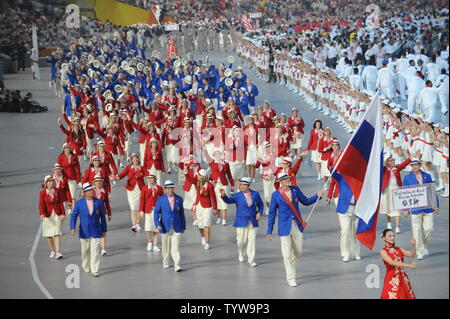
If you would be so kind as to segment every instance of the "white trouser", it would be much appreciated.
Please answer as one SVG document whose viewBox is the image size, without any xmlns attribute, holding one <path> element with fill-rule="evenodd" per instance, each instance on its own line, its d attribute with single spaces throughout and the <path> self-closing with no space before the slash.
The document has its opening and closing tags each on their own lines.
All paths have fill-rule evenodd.
<svg viewBox="0 0 450 319">
<path fill-rule="evenodd" d="M 82 268 L 85 272 L 89 272 L 96 273 L 99 271 L 100 263 L 100 238 L 91 238 L 85 239 L 80 239 L 81 245 Z"/>
<path fill-rule="evenodd" d="M 263 195 L 265 203 L 270 203 L 271 198 L 272 194 L 275 190 L 274 185 L 275 178 L 273 177 L 272 176 L 269 180 L 263 179 Z"/>
<path fill-rule="evenodd" d="M 408 105 L 408 112 L 412 114 L 413 112 L 414 114 L 415 105 L 418 94 L 418 92 L 416 91 L 409 91 L 408 94 L 407 107 Z"/>
<path fill-rule="evenodd" d="M 413 237 L 416 241 L 416 247 L 417 255 L 424 255 L 424 249 L 428 249 L 431 233 L 433 230 L 433 213 L 424 213 L 422 214 L 411 214 L 412 231 Z"/>
<path fill-rule="evenodd" d="M 400 99 L 402 100 L 406 100 L 406 82 L 403 76 L 399 75 L 398 78 L 398 83 L 400 95 Z"/>
<path fill-rule="evenodd" d="M 303 235 L 298 228 L 298 227 L 294 219 L 292 222 L 291 234 L 286 236 L 280 236 L 282 256 L 286 272 L 286 277 L 287 281 L 296 281 L 296 265 L 301 255 L 303 242 Z"/>
<path fill-rule="evenodd" d="M 162 251 L 163 261 L 163 265 L 169 265 L 170 261 L 170 254 L 172 258 L 175 266 L 179 266 L 181 259 L 179 249 L 180 241 L 180 237 L 181 233 L 174 232 L 172 226 L 169 232 L 161 235 Z"/>
<path fill-rule="evenodd" d="M 360 247 L 358 241 L 356 237 L 356 231 L 358 223 L 358 218 L 353 214 L 354 206 L 350 206 L 348 211 L 344 214 L 337 213 L 340 227 L 340 243 L 341 255 L 342 257 L 359 256 L 360 254 Z"/>
<path fill-rule="evenodd" d="M 449 105 L 449 94 L 438 93 L 440 94 L 438 95 L 441 106 L 441 112 L 444 113 L 448 111 Z"/>
<path fill-rule="evenodd" d="M 257 228 L 252 225 L 250 220 L 247 227 L 236 227 L 237 244 L 238 248 L 238 252 L 240 256 L 248 256 L 248 261 L 250 264 L 254 262 L 255 256 L 255 252 Z"/>
<path fill-rule="evenodd" d="M 146 144 L 144 141 L 143 143 L 139 143 L 140 159 L 142 163 L 144 161 L 145 149 Z"/>
<path fill-rule="evenodd" d="M 233 180 L 237 181 L 238 180 L 243 176 L 244 172 L 245 163 L 241 162 L 229 162 L 230 169 Z"/>
</svg>

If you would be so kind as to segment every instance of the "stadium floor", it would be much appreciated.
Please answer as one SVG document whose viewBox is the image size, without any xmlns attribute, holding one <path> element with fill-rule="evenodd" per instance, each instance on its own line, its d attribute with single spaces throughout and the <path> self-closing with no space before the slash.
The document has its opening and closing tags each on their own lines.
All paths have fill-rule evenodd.
<svg viewBox="0 0 450 319">
<path fill-rule="evenodd" d="M 253 269 L 246 263 L 238 263 L 234 227 L 212 225 L 211 250 L 206 251 L 201 248 L 199 233 L 192 224 L 192 216 L 187 212 L 187 230 L 181 239 L 182 272 L 174 273 L 173 268 L 163 270 L 161 253 L 147 253 L 145 232 L 131 233 L 129 211 L 123 180 L 113 188 L 112 201 L 113 218 L 109 225 L 107 237 L 109 256 L 101 258 L 100 277 L 95 278 L 80 269 L 80 288 L 67 288 L 66 283 L 68 266 L 81 263 L 79 238 L 68 235 L 68 221 L 65 222 L 61 248 L 65 258 L 58 261 L 49 259 L 47 244 L 39 231 L 38 194 L 43 177 L 49 172 L 65 139 L 56 124 L 62 101 L 54 97 L 53 88 L 48 87 L 49 69 L 44 67 L 41 71 L 43 80 L 33 82 L 30 71 L 5 75 L 6 88 L 21 90 L 23 96 L 29 90 L 36 99 L 49 108 L 49 112 L 33 114 L 13 114 L 3 113 L 0 117 L 0 144 L 2 148 L 0 159 L 0 210 L 2 217 L 0 228 L 0 298 L 7 298 L 214 298 L 271 298 L 292 299 L 323 298 L 379 298 L 383 283 L 385 268 L 378 254 L 383 242 L 378 238 L 373 252 L 361 247 L 362 260 L 345 263 L 340 260 L 338 220 L 335 211 L 322 200 L 310 220 L 304 235 L 303 253 L 297 268 L 299 287 L 293 288 L 287 286 L 278 235 L 272 242 L 266 241 L 267 217 L 263 218 L 257 235 L 256 258 L 259 266 Z M 417 298 L 449 298 L 449 273 L 448 200 L 441 201 L 441 213 L 435 217 L 430 249 L 431 255 L 418 262 L 420 267 L 406 270 Z M 306 124 L 304 142 L 306 146 L 313 119 L 321 118 L 321 114 L 306 107 L 299 97 L 284 87 L 265 83 L 258 79 L 253 71 L 242 65 L 243 69 L 259 88 L 258 105 L 267 98 L 278 113 L 284 112 L 289 115 L 291 107 L 298 106 Z M 311 196 L 321 188 L 310 160 L 305 160 L 298 178 L 299 185 L 306 196 Z M 344 146 L 350 136 L 329 117 L 323 117 L 324 127 L 328 126 Z M 410 219 L 402 218 L 402 231 L 396 243 L 401 247 L 408 248 L 411 235 Z M 366 281 L 373 264 L 379 267 L 379 287 L 367 288 Z M 226 63 L 227 53 L 208 53 L 213 63 Z M 385 226 L 385 218 L 381 216 L 378 223 L 378 234 Z M 133 138 L 132 151 L 138 151 L 137 134 Z M 233 206 L 229 212 L 228 223 L 232 221 L 235 212 Z M 262 192 L 262 185 L 259 181 L 251 188 Z M 302 215 L 307 216 L 311 207 L 301 207 Z M 178 184 L 175 191 L 182 195 Z M 235 68 L 241 62 L 236 58 Z M 173 174 L 170 179 L 177 181 Z"/>
</svg>

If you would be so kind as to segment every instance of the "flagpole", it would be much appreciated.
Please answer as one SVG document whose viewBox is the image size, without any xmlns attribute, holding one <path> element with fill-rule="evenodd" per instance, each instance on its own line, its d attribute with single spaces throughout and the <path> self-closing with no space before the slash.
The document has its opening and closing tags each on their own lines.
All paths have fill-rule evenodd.
<svg viewBox="0 0 450 319">
<path fill-rule="evenodd" d="M 337 163 L 333 165 L 333 169 L 328 180 L 324 185 L 322 189 L 322 192 L 324 192 L 326 187 L 330 182 L 332 177 L 336 170 L 336 169 L 341 161 L 343 156 L 339 156 Z M 357 128 L 354 132 L 348 143 L 345 148 L 341 153 L 340 155 L 343 154 L 350 144 L 350 143 L 354 137 L 356 132 L 357 132 L 363 121 L 362 119 Z M 313 206 L 305 222 L 307 224 L 309 219 L 314 211 L 320 198 L 318 197 Z M 380 90 L 378 89 L 370 104 L 368 105 L 372 105 L 373 108 L 372 102 L 379 96 L 380 92 Z M 366 112 L 368 111 L 367 109 Z"/>
</svg>

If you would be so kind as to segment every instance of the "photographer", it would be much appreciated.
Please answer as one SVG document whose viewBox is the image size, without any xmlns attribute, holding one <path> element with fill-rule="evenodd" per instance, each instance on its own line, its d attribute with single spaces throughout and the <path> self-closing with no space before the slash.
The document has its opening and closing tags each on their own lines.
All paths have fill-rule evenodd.
<svg viewBox="0 0 450 319">
<path fill-rule="evenodd" d="M 35 113 L 46 111 L 48 110 L 46 106 L 41 106 L 37 101 L 32 98 L 32 93 L 28 92 L 25 96 L 22 102 L 21 112 L 26 113 L 30 112 Z M 20 93 L 18 93 L 18 97 L 20 100 Z M 20 91 L 15 91 L 18 92 Z"/>
</svg>

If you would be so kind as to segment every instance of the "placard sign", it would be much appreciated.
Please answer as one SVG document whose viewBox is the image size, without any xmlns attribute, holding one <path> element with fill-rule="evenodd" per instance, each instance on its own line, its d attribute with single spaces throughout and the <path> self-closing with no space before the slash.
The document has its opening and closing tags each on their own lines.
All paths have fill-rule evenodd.
<svg viewBox="0 0 450 319">
<path fill-rule="evenodd" d="M 394 209 L 402 211 L 405 210 L 426 209 L 435 207 L 435 200 L 433 200 L 434 188 L 434 183 L 428 183 L 430 184 L 408 186 L 399 188 L 392 191 L 392 195 L 393 205 Z"/>
<path fill-rule="evenodd" d="M 249 17 L 253 19 L 256 18 L 260 18 L 262 17 L 262 13 L 261 12 L 257 12 L 255 13 L 249 13 Z"/>
<path fill-rule="evenodd" d="M 177 24 L 168 24 L 164 25 L 165 30 L 168 31 L 175 31 L 179 30 L 179 25 Z"/>
</svg>

